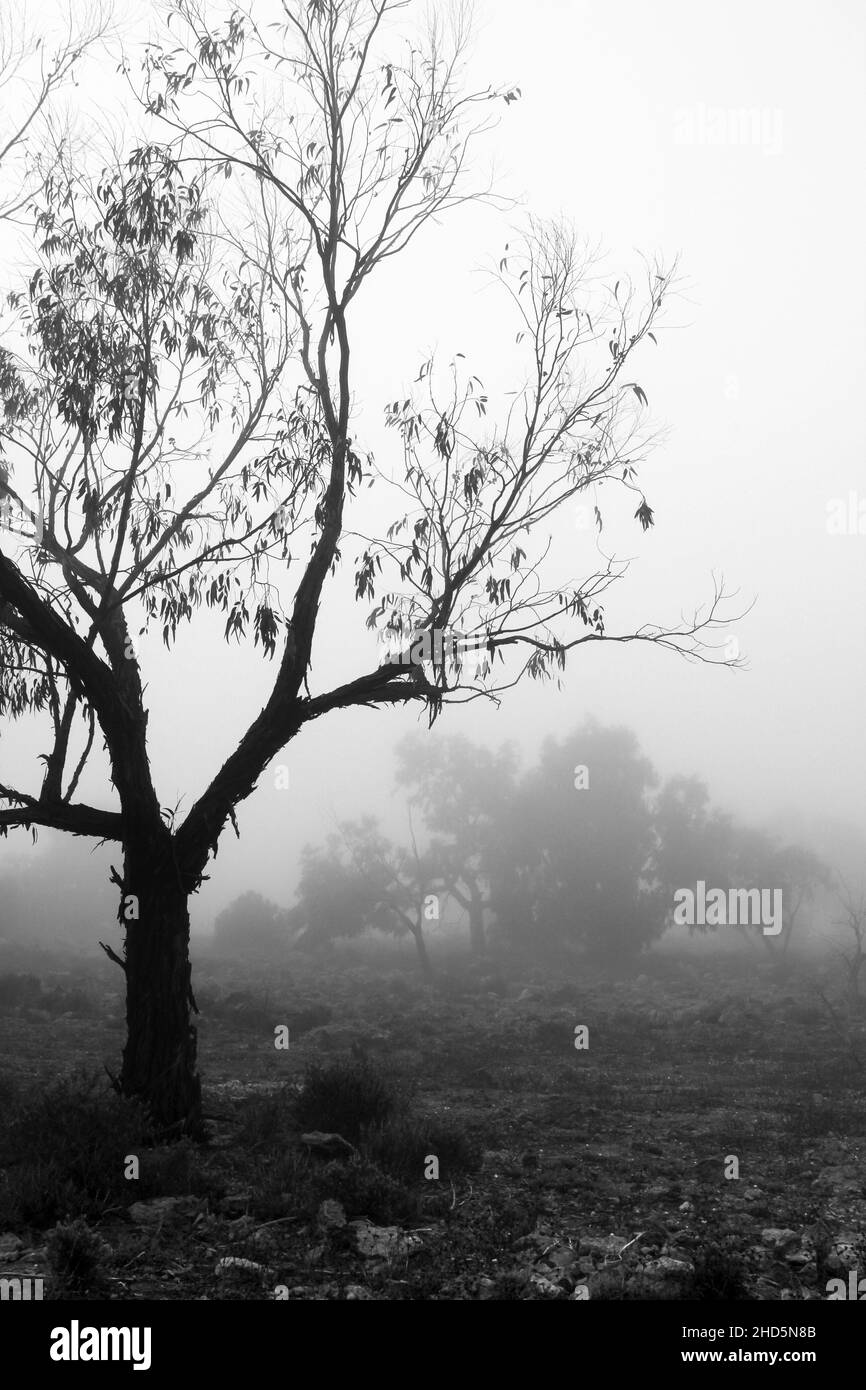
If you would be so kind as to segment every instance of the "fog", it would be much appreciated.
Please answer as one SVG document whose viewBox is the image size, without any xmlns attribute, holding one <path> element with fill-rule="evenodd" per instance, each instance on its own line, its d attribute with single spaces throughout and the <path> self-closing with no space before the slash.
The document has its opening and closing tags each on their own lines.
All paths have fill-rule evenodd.
<svg viewBox="0 0 866 1390">
<path fill-rule="evenodd" d="M 310 1299 L 335 1248 L 324 1206 L 353 1224 L 450 1222 L 464 1173 L 509 1187 L 508 1238 L 556 1247 L 574 1211 L 558 1208 L 549 1230 L 539 1194 L 570 1192 L 564 1120 L 540 1115 L 546 1087 L 583 1136 L 569 1068 L 587 1061 L 582 1101 L 606 1124 L 635 1077 L 611 1144 L 612 1164 L 639 1133 L 662 1144 L 592 1189 L 593 1219 L 606 1232 L 649 1226 L 642 1165 L 653 1169 L 652 1218 L 671 1202 L 653 1260 L 637 1271 L 637 1292 L 610 1292 L 610 1254 L 591 1233 L 582 1270 L 559 1282 L 534 1260 L 530 1293 L 491 1292 L 505 1276 L 463 1250 L 451 1276 L 420 1274 L 411 1294 L 376 1273 L 322 1297 L 663 1297 L 640 1278 L 685 1280 L 670 1298 L 820 1298 L 828 1277 L 855 1268 L 839 1243 L 855 1229 L 866 1252 L 861 1078 L 866 1043 L 866 11 L 852 0 L 732 0 L 723 10 L 677 0 L 477 0 L 466 91 L 496 89 L 466 161 L 475 193 L 427 218 L 338 304 L 363 259 L 301 137 L 293 157 L 305 174 L 289 195 L 270 167 L 291 156 L 263 133 L 281 112 L 268 67 L 239 156 L 198 143 L 216 78 L 203 57 L 188 99 L 156 65 L 185 114 L 178 164 L 164 170 L 169 237 L 148 232 L 126 160 L 159 127 L 132 89 L 172 33 L 156 0 L 116 6 L 104 33 L 50 91 L 31 134 L 0 143 L 0 177 L 30 191 L 10 213 L 1 197 L 0 502 L 44 448 L 58 537 L 63 494 L 82 528 L 77 548 L 68 532 L 44 565 L 0 518 L 0 1033 L 8 1023 L 18 1085 L 121 1048 L 129 1026 L 118 1095 L 143 1102 L 159 1143 L 203 1130 L 257 1163 L 242 1181 L 220 1174 L 206 1221 L 294 1221 L 297 1209 L 317 1233 L 315 1270 L 278 1275 Z M 264 528 L 290 475 L 304 518 L 280 555 L 276 528 L 262 564 L 286 614 L 322 556 L 322 589 L 296 608 L 270 656 L 253 627 L 227 638 L 229 606 L 196 601 L 178 628 L 134 597 L 114 626 L 107 592 L 157 536 L 180 497 L 202 488 L 195 540 L 228 536 L 239 496 Z M 201 331 L 201 361 L 222 373 L 210 399 L 200 362 L 189 413 L 156 427 L 169 367 L 151 388 L 145 350 L 139 440 L 125 395 L 92 437 L 70 325 L 113 367 L 144 295 L 90 272 L 109 233 L 131 284 L 151 261 L 171 267 L 160 353 Z M 422 1089 L 442 1123 L 474 1134 L 490 1094 L 515 1090 L 500 1132 L 480 1135 L 438 1207 L 381 1194 L 392 1099 L 382 1100 L 368 1066 Z M 112 569 L 111 545 L 80 518 L 95 505 L 83 480 L 71 505 L 60 448 L 20 432 L 28 336 L 39 343 L 32 399 L 104 462 L 141 449 L 150 407 L 159 469 L 128 481 L 133 539 Z M 518 479 L 534 396 L 561 403 L 597 379 L 545 466 L 572 482 L 582 468 L 589 483 L 495 548 L 491 478 Z M 700 1166 L 747 1150 L 749 1124 L 773 1152 L 755 1163 L 734 1214 L 748 1224 L 755 1275 L 676 1242 L 697 1211 L 714 1252 L 736 1226 Z M 64 40 L 67 0 L 19 0 L 0 46 L 2 131 L 26 108 L 41 61 L 7 57 L 29 31 Z M 526 308 L 557 277 L 551 245 L 581 268 L 572 302 L 578 344 L 559 378 L 542 358 Z M 384 677 L 383 638 L 401 650 L 444 611 L 446 633 L 475 622 L 492 665 L 462 684 L 460 667 L 403 654 Z M 253 380 L 285 348 L 279 383 L 244 440 L 251 474 L 209 492 L 243 418 Z M 377 47 L 369 111 L 386 98 L 379 180 L 400 179 L 388 164 L 404 95 Z M 254 0 L 254 8 L 301 15 L 299 31 L 377 12 L 346 0 Z M 370 1112 L 348 1119 L 314 1103 L 323 1065 L 347 1066 Z M 64 1218 L 59 1196 L 2 1206 L 22 1241 Z M 49 787 L 61 708 L 46 693 L 62 677 L 76 722 L 57 793 Z M 233 313 L 187 309 L 189 260 L 207 289 L 219 278 Z M 328 471 L 358 464 L 336 540 Z M 97 185 L 98 230 L 90 242 L 64 213 Z M 171 201 L 206 149 L 210 183 L 200 224 L 190 186 Z M 65 251 L 85 287 L 30 278 Z M 150 1178 L 143 1201 L 198 1200 L 201 1192 Z M 281 1168 L 267 1144 L 313 1140 L 296 1169 Z M 30 651 L 48 662 L 47 683 L 25 712 Z M 322 255 L 293 264 L 292 214 Z M 387 530 L 405 512 L 429 569 Z M 830 1239 L 813 1205 L 852 1198 Z M 259 350 L 243 275 L 261 273 Z M 396 5 L 395 44 L 425 7 Z M 96 1225 L 123 1205 L 68 1209 Z M 432 171 L 423 198 L 437 196 L 452 146 Z M 309 266 L 323 275 L 322 301 L 304 299 Z M 647 296 L 654 307 L 641 329 L 625 319 Z M 189 1010 L 199 1011 L 204 1097 Z M 106 508 L 105 528 L 127 524 L 120 501 Z M 154 1011 L 173 999 L 164 1041 Z M 86 710 L 98 710 L 86 761 Z"/>
<path fill-rule="evenodd" d="M 863 187 L 856 173 L 864 126 L 864 94 L 859 70 L 863 21 L 854 5 L 829 4 L 816 26 L 812 9 L 778 2 L 758 7 L 735 2 L 713 26 L 690 5 L 539 4 L 531 13 L 511 2 L 483 8 L 472 68 L 486 80 L 519 83 L 523 94 L 486 140 L 480 162 L 494 164 L 498 190 L 520 201 L 510 213 L 468 207 L 427 233 L 358 306 L 356 411 L 372 448 L 395 448 L 379 426 L 384 401 L 401 394 L 430 349 L 466 352 L 485 384 L 508 373 L 502 347 L 503 302 L 484 275 L 524 213 L 567 216 L 590 246 L 602 248 L 601 273 L 634 270 L 637 252 L 680 258 L 680 291 L 668 308 L 658 351 L 647 345 L 639 366 L 655 424 L 666 431 L 641 476 L 657 520 L 647 536 L 624 527 L 610 548 L 634 562 L 608 609 L 610 630 L 677 617 L 708 600 L 713 570 L 723 574 L 750 612 L 730 628 L 749 666 L 738 672 L 688 665 L 665 651 L 597 644 L 575 654 L 557 688 L 525 681 L 496 708 L 486 702 L 446 711 L 428 736 L 435 740 L 457 731 L 492 748 L 510 740 L 530 761 L 549 732 L 566 733 L 587 714 L 632 728 L 661 774 L 699 773 L 718 803 L 759 826 L 795 814 L 808 837 L 833 820 L 866 834 L 861 777 L 866 758 L 863 582 L 866 577 L 865 424 L 859 400 L 864 364 Z M 412 710 L 341 712 L 306 728 L 286 753 L 292 788 L 277 793 L 268 774 L 239 812 L 240 841 L 224 835 L 217 870 L 194 902 L 194 926 L 206 932 L 219 909 L 250 887 L 287 906 L 293 901 L 300 846 L 323 838 L 336 818 L 370 812 L 395 829 L 401 815 L 392 795 L 392 749 L 419 718 Z M 274 669 L 255 652 L 223 644 L 220 623 L 203 614 L 167 654 L 156 630 L 142 645 L 155 777 L 163 806 L 189 807 L 264 701 Z M 376 651 L 346 580 L 328 586 L 312 674 L 314 689 L 353 675 Z M 33 758 L 45 744 L 22 722 L 3 741 L 3 764 L 12 783 L 33 786 Z M 593 545 L 592 533 L 577 531 L 573 511 L 553 521 L 561 541 L 579 557 Z M 122 45 L 129 53 L 152 19 L 143 5 L 123 9 Z M 114 77 L 99 100 L 120 128 L 124 93 Z M 84 122 L 95 115 L 84 79 L 68 104 Z M 834 501 L 856 519 L 843 535 L 828 533 Z M 106 784 L 94 773 L 85 790 L 98 801 Z"/>
</svg>

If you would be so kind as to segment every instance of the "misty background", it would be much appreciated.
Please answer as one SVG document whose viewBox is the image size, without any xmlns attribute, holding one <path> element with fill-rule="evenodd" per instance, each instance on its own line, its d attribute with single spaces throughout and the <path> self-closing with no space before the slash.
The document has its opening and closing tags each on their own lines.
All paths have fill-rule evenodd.
<svg viewBox="0 0 866 1390">
<path fill-rule="evenodd" d="M 473 206 L 427 232 L 355 308 L 356 434 L 382 460 L 398 441 L 383 429 L 383 405 L 403 395 L 429 353 L 465 354 L 493 397 L 523 384 L 513 371 L 514 320 L 487 273 L 527 214 L 567 216 L 599 258 L 596 273 L 606 281 L 642 272 L 641 255 L 679 261 L 679 293 L 669 301 L 658 342 L 642 351 L 639 377 L 662 437 L 640 477 L 657 524 L 645 535 L 629 518 L 606 517 L 602 548 L 634 563 L 606 604 L 608 632 L 688 614 L 711 597 L 714 570 L 739 592 L 735 611 L 753 608 L 729 630 L 749 668 L 739 672 L 691 663 L 651 646 L 593 643 L 571 657 L 561 685 L 524 683 L 496 708 L 489 700 L 446 709 L 432 730 L 414 710 L 341 712 L 307 728 L 271 768 L 237 816 L 242 838 L 224 835 L 211 877 L 192 904 L 194 930 L 205 933 L 231 899 L 251 888 L 287 908 L 294 900 L 302 846 L 324 841 L 337 820 L 371 814 L 398 840 L 405 831 L 405 800 L 394 794 L 394 751 L 400 739 L 416 729 L 435 741 L 458 733 L 489 748 L 512 742 L 524 766 L 535 763 L 546 737 L 564 738 L 590 714 L 605 724 L 629 726 L 661 777 L 696 773 L 708 783 L 712 801 L 745 823 L 769 828 L 855 868 L 866 840 L 864 695 L 866 691 L 866 457 L 862 151 L 866 110 L 862 63 L 866 16 L 858 5 L 834 0 L 820 9 L 773 0 L 758 7 L 736 0 L 711 25 L 706 12 L 685 3 L 536 3 L 480 4 L 473 77 L 522 88 L 478 156 L 493 162 L 498 192 L 519 200 L 508 213 Z M 225 645 L 220 620 L 204 612 L 167 653 L 156 629 L 141 645 L 155 778 L 164 807 L 188 810 L 264 701 L 274 670 L 250 645 Z M 310 689 L 323 689 L 368 667 L 377 649 L 352 592 L 351 565 L 327 590 Z M 74 867 L 94 905 L 93 942 L 110 927 L 117 906 L 104 866 L 119 854 L 68 840 L 57 875 L 58 933 Z M 77 119 L 121 136 L 131 102 L 103 63 L 97 92 L 83 74 L 66 103 Z M 0 756 L 9 781 L 36 791 L 48 732 L 29 719 L 4 736 Z M 35 849 L 22 831 L 0 842 L 0 879 L 53 864 L 57 837 L 43 830 Z M 597 534 L 574 511 L 556 518 L 555 545 L 577 571 L 590 567 Z M 135 45 L 147 36 L 151 5 L 125 5 L 114 47 L 135 64 Z M 98 762 L 82 781 L 82 799 L 112 805 Z M 830 523 L 837 502 L 855 521 L 840 535 Z M 288 767 L 289 788 L 279 788 L 278 764 Z"/>
</svg>

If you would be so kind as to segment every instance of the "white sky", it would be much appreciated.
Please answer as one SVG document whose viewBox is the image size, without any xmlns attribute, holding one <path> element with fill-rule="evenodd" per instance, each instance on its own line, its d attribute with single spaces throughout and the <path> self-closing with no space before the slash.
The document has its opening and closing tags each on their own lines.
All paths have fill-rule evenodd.
<svg viewBox="0 0 866 1390">
<path fill-rule="evenodd" d="M 636 372 L 666 437 L 640 476 L 658 523 L 645 537 L 635 523 L 619 553 L 635 556 L 631 573 L 608 602 L 609 629 L 674 618 L 707 600 L 714 569 L 757 607 L 734 631 L 751 665 L 745 674 L 691 665 L 659 650 L 594 644 L 569 665 L 562 690 L 528 684 L 502 703 L 446 712 L 433 737 L 456 732 L 493 744 L 512 738 L 529 757 L 548 733 L 562 734 L 588 714 L 632 726 L 661 773 L 700 772 L 716 800 L 751 821 L 793 810 L 808 819 L 845 818 L 866 829 L 862 782 L 866 761 L 866 465 L 863 148 L 866 131 L 866 10 L 858 0 L 731 0 L 722 8 L 681 1 L 485 0 L 473 68 L 484 81 L 517 83 L 523 92 L 488 142 L 501 189 L 541 216 L 565 214 L 588 242 L 601 244 L 611 281 L 641 253 L 679 259 L 684 291 L 670 306 L 657 351 L 648 344 Z M 502 306 L 477 269 L 502 252 L 512 218 L 474 209 L 424 236 L 408 259 L 368 288 L 353 325 L 359 435 L 379 442 L 382 404 L 399 396 L 430 349 L 468 352 L 481 378 L 497 381 L 506 367 Z M 392 745 L 418 721 L 416 711 L 334 714 L 304 731 L 286 754 L 292 790 L 278 793 L 269 774 L 240 812 L 241 842 L 227 834 L 194 916 L 201 924 L 247 886 L 288 903 L 300 846 L 329 832 L 334 817 L 379 811 L 396 834 L 402 822 L 391 795 Z M 271 672 L 255 655 L 219 646 L 218 625 L 205 617 L 168 659 L 155 636 L 143 649 L 157 782 L 163 805 L 194 799 L 262 704 Z M 314 690 L 367 669 L 373 648 L 363 626 L 367 612 L 338 591 L 326 612 L 327 643 L 316 659 Z M 3 740 L 3 768 L 37 789 L 32 752 L 44 746 L 19 724 Z M 87 111 L 115 112 L 119 91 L 106 61 L 96 90 L 93 70 L 75 95 Z M 864 534 L 828 535 L 827 504 L 855 492 Z M 149 4 L 123 6 L 125 46 L 147 27 Z M 573 530 L 576 570 L 592 535 Z"/>
</svg>

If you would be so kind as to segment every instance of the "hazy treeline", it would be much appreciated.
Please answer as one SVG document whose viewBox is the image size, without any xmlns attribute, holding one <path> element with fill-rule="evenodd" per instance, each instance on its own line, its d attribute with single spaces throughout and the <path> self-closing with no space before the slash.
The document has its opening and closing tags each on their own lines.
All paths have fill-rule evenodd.
<svg viewBox="0 0 866 1390">
<path fill-rule="evenodd" d="M 422 971 L 431 973 L 430 942 L 460 938 L 477 958 L 493 950 L 531 961 L 583 958 L 605 965 L 628 964 L 667 933 L 669 942 L 703 932 L 737 934 L 778 961 L 822 933 L 854 948 L 849 971 L 858 976 L 863 915 L 855 834 L 826 836 L 819 853 L 794 837 L 747 825 L 713 804 L 709 787 L 698 775 L 660 778 L 632 731 L 590 719 L 561 739 L 549 738 L 534 761 L 522 767 L 511 745 L 493 751 L 459 736 L 435 740 L 413 735 L 397 746 L 394 789 L 405 807 L 404 833 L 391 838 L 374 814 L 341 822 L 324 841 L 305 845 L 293 905 L 277 905 L 251 885 L 215 917 L 213 945 L 224 954 L 280 955 L 293 950 L 325 956 L 338 943 L 376 933 L 414 941 Z M 111 852 L 59 838 L 47 848 L 23 852 L 0 868 L 0 941 L 77 945 L 108 938 L 118 911 L 110 879 Z M 701 882 L 709 889 L 779 891 L 782 910 L 779 929 L 769 936 L 757 924 L 676 923 L 676 894 Z"/>
<path fill-rule="evenodd" d="M 397 747 L 395 783 L 407 807 L 404 835 L 390 839 L 374 815 L 340 823 L 324 843 L 305 846 L 295 903 L 287 913 L 251 889 L 218 915 L 215 944 L 228 951 L 269 950 L 285 945 L 324 953 L 336 942 L 374 932 L 414 939 L 421 968 L 430 973 L 428 940 L 447 929 L 461 931 L 473 953 L 481 957 L 491 945 L 528 959 L 585 958 L 606 965 L 626 964 L 655 943 L 669 927 L 685 935 L 714 929 L 738 932 L 781 960 L 818 920 L 854 930 L 845 913 L 857 912 L 857 896 L 836 863 L 800 843 L 742 823 L 713 805 L 708 786 L 697 776 L 674 776 L 662 782 L 631 731 L 588 721 L 561 739 L 548 739 L 535 762 L 521 769 L 511 747 L 493 751 L 457 737 L 434 741 L 412 736 Z M 774 928 L 709 921 L 677 926 L 675 895 L 700 883 L 725 894 L 742 889 L 779 895 L 780 919 Z"/>
</svg>

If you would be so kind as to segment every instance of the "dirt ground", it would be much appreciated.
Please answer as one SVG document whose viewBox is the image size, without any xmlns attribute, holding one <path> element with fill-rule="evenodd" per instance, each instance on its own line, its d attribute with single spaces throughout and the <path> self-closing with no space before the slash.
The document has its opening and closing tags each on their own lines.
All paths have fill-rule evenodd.
<svg viewBox="0 0 866 1390">
<path fill-rule="evenodd" d="M 429 989 L 408 972 L 357 964 L 321 971 L 295 964 L 283 971 L 205 960 L 198 965 L 199 1044 L 210 1141 L 141 1151 L 141 1175 L 87 1219 L 101 1246 L 89 1296 L 102 1299 L 697 1299 L 826 1300 L 828 1281 L 866 1268 L 866 1025 L 818 994 L 808 972 L 785 977 L 752 960 L 687 963 L 651 958 L 628 980 L 489 967 L 487 973 L 454 969 Z M 3 1085 L 32 1094 L 80 1070 L 116 1069 L 123 1041 L 122 999 L 112 972 L 43 962 L 40 995 L 0 1005 Z M 386 1077 L 412 1115 L 466 1135 L 477 1157 L 431 1177 L 425 1164 L 396 1184 L 346 1144 L 305 1139 L 292 1114 L 311 1063 L 369 1063 Z M 47 1298 L 68 1295 L 48 1254 L 48 1230 L 7 1216 L 0 1223 L 0 1274 L 44 1275 Z M 275 1047 L 275 1028 L 288 1027 L 288 1049 Z"/>
</svg>

